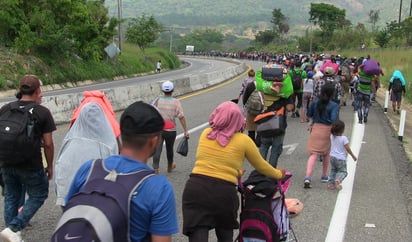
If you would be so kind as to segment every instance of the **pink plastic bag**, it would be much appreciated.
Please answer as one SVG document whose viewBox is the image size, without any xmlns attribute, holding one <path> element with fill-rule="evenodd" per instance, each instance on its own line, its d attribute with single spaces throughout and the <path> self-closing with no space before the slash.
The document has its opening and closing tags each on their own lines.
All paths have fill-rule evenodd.
<svg viewBox="0 0 412 242">
<path fill-rule="evenodd" d="M 280 183 L 281 188 L 284 193 L 285 194 L 286 194 L 289 188 L 291 180 L 290 177 L 292 176 L 291 172 L 287 171 L 285 173 L 285 177 Z"/>
</svg>

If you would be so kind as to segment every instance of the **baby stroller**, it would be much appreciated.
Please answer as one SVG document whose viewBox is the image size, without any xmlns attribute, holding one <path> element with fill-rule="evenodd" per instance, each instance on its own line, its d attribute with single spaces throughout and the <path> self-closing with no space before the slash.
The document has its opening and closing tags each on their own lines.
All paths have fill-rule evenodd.
<svg viewBox="0 0 412 242">
<path fill-rule="evenodd" d="M 285 195 L 290 184 L 291 173 L 287 172 L 285 178 L 280 181 L 265 176 L 254 170 L 250 175 L 247 180 L 243 182 L 239 179 L 239 184 L 238 189 L 241 195 L 241 202 L 240 225 L 239 234 L 235 241 L 244 242 L 267 242 L 290 241 L 298 241 L 296 236 L 291 226 L 290 219 L 298 216 L 303 209 L 303 204 L 297 199 L 286 199 Z"/>
</svg>

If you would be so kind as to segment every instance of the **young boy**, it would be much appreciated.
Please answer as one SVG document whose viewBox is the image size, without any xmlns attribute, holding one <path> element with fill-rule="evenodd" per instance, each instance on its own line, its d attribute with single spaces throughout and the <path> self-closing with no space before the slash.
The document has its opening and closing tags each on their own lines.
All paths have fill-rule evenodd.
<svg viewBox="0 0 412 242">
<path fill-rule="evenodd" d="M 330 160 L 331 168 L 328 184 L 328 188 L 332 190 L 336 189 L 341 190 L 342 186 L 341 184 L 347 175 L 347 167 L 346 163 L 347 153 L 350 154 L 354 161 L 357 161 L 357 157 L 353 153 L 349 145 L 349 141 L 347 137 L 343 135 L 345 127 L 344 121 L 338 120 L 332 123 L 331 134 L 330 138 L 331 142 Z"/>
</svg>

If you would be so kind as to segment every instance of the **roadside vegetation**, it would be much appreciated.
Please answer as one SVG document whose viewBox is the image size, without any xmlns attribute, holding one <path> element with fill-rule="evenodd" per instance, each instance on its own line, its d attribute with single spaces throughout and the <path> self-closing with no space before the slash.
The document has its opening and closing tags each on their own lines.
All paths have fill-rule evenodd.
<svg viewBox="0 0 412 242">
<path fill-rule="evenodd" d="M 101 81 L 114 80 L 144 74 L 155 73 L 156 61 L 162 60 L 163 69 L 175 69 L 180 67 L 180 62 L 178 57 L 163 49 L 155 47 L 149 47 L 143 51 L 135 46 L 127 43 L 123 45 L 123 53 L 113 60 L 107 59 L 101 61 L 85 60 L 80 60 L 76 58 L 66 59 L 60 59 L 55 61 L 49 60 L 47 62 L 43 59 L 32 55 L 28 55 L 13 53 L 4 48 L 0 48 L 0 90 L 18 89 L 18 81 L 23 75 L 28 73 L 37 75 L 42 80 L 44 85 L 53 84 L 59 84 L 63 85 L 67 83 L 75 84 L 84 80 Z"/>
<path fill-rule="evenodd" d="M 118 31 L 120 24 L 125 21 L 108 17 L 108 10 L 104 5 L 104 1 L 86 1 L 82 0 L 62 1 L 32 1 L 25 0 L 21 1 L 5 1 L 0 9 L 0 90 L 15 89 L 21 76 L 28 73 L 39 76 L 45 85 L 54 84 L 75 83 L 86 80 L 108 80 L 154 71 L 156 62 L 161 59 L 164 68 L 169 69 L 179 68 L 180 64 L 178 58 L 166 50 L 153 45 L 154 40 L 159 36 L 161 24 L 153 24 L 155 21 L 153 17 L 143 17 L 136 19 L 129 24 L 126 34 L 129 38 L 119 44 Z M 107 49 L 111 44 L 115 51 L 111 54 Z M 144 33 L 139 34 L 132 31 L 144 29 Z M 119 55 L 117 47 L 121 45 L 121 52 Z"/>
</svg>

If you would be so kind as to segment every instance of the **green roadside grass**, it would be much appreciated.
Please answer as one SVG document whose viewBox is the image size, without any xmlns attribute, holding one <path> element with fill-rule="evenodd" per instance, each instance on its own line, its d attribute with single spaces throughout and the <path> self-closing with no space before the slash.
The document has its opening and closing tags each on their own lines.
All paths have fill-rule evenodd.
<svg viewBox="0 0 412 242">
<path fill-rule="evenodd" d="M 155 47 L 142 50 L 134 45 L 124 43 L 122 47 L 122 53 L 116 57 L 112 59 L 107 58 L 99 62 L 93 61 L 86 61 L 73 57 L 64 59 L 60 58 L 42 57 L 37 57 L 30 55 L 23 55 L 15 53 L 11 50 L 0 47 L 0 91 L 4 91 L 17 88 L 18 81 L 24 74 L 33 74 L 38 76 L 42 80 L 44 85 L 55 84 L 63 85 L 67 83 L 75 84 L 87 80 L 98 81 L 102 82 L 136 76 L 145 73 L 151 73 L 155 71 L 156 63 L 160 59 L 162 62 L 163 69 L 176 69 L 180 67 L 180 63 L 179 58 L 166 50 Z"/>
</svg>

